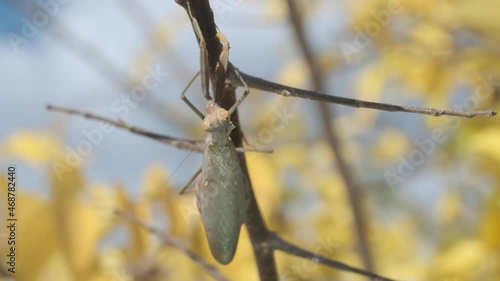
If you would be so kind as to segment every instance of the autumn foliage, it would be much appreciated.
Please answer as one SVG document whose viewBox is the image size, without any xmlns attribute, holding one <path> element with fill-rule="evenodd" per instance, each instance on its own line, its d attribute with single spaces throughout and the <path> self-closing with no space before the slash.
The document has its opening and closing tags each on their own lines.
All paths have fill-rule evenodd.
<svg viewBox="0 0 500 281">
<path fill-rule="evenodd" d="M 386 113 L 373 110 L 348 109 L 333 120 L 340 130 L 338 134 L 345 148 L 344 154 L 363 189 L 363 205 L 366 209 L 368 237 L 377 273 L 400 280 L 494 281 L 500 279 L 500 120 L 494 117 L 467 119 Z M 19 238 L 18 271 L 13 275 L 7 274 L 4 260 L 6 229 L 0 228 L 0 280 L 38 281 L 43 280 L 210 280 L 209 275 L 176 248 L 163 245 L 159 239 L 141 227 L 115 215 L 115 210 L 123 210 L 179 239 L 233 280 L 259 280 L 247 232 L 243 228 L 234 261 L 227 266 L 218 265 L 211 256 L 192 192 L 182 195 L 177 193 L 181 186 L 173 186 L 168 178 L 175 168 L 153 163 L 144 168 L 140 186 L 129 186 L 118 179 L 112 183 L 98 183 L 86 174 L 87 166 L 94 164 L 90 157 L 77 167 L 54 164 L 67 162 L 66 145 L 56 130 L 18 128 L 0 139 L 0 163 L 14 162 L 36 169 L 43 175 L 37 193 L 27 192 L 21 179 L 18 196 Z M 318 49 L 317 58 L 326 77 L 333 78 L 340 73 L 350 81 L 342 86 L 351 97 L 367 100 L 462 110 L 499 109 L 497 91 L 500 84 L 500 57 L 498 53 L 500 26 L 497 4 L 494 0 L 465 1 L 370 0 L 366 1 L 347 1 L 342 8 L 348 11 L 348 22 L 339 38 L 332 38 Z M 357 266 L 362 265 L 357 250 L 352 215 L 342 178 L 336 169 L 332 151 L 314 128 L 315 117 L 304 101 L 268 95 L 264 102 L 251 94 L 244 106 L 256 113 L 248 120 L 242 115 L 250 140 L 260 140 L 258 133 L 276 118 L 274 111 L 284 109 L 296 116 L 273 136 L 274 154 L 249 154 L 247 162 L 258 203 L 269 226 L 285 238 L 314 252 Z M 282 280 L 361 280 L 365 279 L 278 252 L 277 257 L 278 269 Z M 275 77 L 265 77 L 287 85 L 308 88 L 307 70 L 301 56 L 288 58 Z M 262 21 L 270 25 L 286 20 L 282 1 L 274 0 L 261 3 Z M 322 10 L 336 8 L 330 1 L 303 1 L 305 22 L 313 22 Z M 153 47 L 139 54 L 133 64 L 134 71 L 151 62 L 156 52 Z M 172 43 L 159 26 L 155 38 L 162 46 Z M 4 221 L 5 192 L 0 192 L 0 219 Z M 6 175 L 0 174 L 0 188 L 6 185 Z M 65 116 L 53 114 L 54 125 Z M 276 55 L 277 50 L 271 50 L 269 56 Z"/>
</svg>

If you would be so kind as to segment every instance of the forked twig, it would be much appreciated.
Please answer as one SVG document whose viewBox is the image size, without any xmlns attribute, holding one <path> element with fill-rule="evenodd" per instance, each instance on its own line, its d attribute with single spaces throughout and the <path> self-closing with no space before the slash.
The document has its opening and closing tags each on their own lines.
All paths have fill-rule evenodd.
<svg viewBox="0 0 500 281">
<path fill-rule="evenodd" d="M 367 108 L 393 112 L 404 112 L 436 116 L 440 116 L 444 115 L 471 118 L 478 116 L 494 116 L 498 113 L 494 110 L 476 111 L 466 112 L 453 110 L 428 108 L 405 106 L 367 101 L 330 95 L 325 94 L 321 92 L 301 89 L 288 86 L 269 81 L 264 79 L 252 76 L 243 72 L 239 71 L 239 73 L 246 82 L 249 88 L 257 89 L 260 90 L 285 96 L 290 96 L 343 105 L 358 108 Z M 242 86 L 236 77 L 235 70 L 236 68 L 230 64 L 231 82 L 238 86 Z"/>
<path fill-rule="evenodd" d="M 286 241 L 280 237 L 275 233 L 269 233 L 269 237 L 267 242 L 270 244 L 273 249 L 278 250 L 318 263 L 334 268 L 345 271 L 369 277 L 374 280 L 387 281 L 395 281 L 394 279 L 390 279 L 362 269 L 356 268 L 344 263 L 334 260 L 325 257 L 311 252 L 303 249 L 291 243 Z"/>
<path fill-rule="evenodd" d="M 81 116 L 88 119 L 100 121 L 131 132 L 137 134 L 148 137 L 153 139 L 173 146 L 181 149 L 194 151 L 197 152 L 203 152 L 204 148 L 204 142 L 189 140 L 184 140 L 164 135 L 154 133 L 135 126 L 131 126 L 122 121 L 116 121 L 100 116 L 94 114 L 73 109 L 50 105 L 46 105 L 48 110 L 56 111 L 72 115 L 76 115 Z"/>
<path fill-rule="evenodd" d="M 179 250 L 185 255 L 199 265 L 209 273 L 215 280 L 222 281 L 231 281 L 221 273 L 217 268 L 212 265 L 208 263 L 189 248 L 181 242 L 166 234 L 154 227 L 143 222 L 138 218 L 132 214 L 119 210 L 115 210 L 115 215 L 123 218 L 143 228 L 160 239 L 163 243 Z"/>
</svg>

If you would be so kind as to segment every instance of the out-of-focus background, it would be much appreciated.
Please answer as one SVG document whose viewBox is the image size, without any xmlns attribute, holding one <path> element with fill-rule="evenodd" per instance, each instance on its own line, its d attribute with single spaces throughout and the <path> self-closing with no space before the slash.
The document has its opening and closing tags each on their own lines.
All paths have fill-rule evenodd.
<svg viewBox="0 0 500 281">
<path fill-rule="evenodd" d="M 157 238 L 113 215 L 115 209 L 126 210 L 183 241 L 213 265 L 192 192 L 181 196 L 176 193 L 201 165 L 201 157 L 118 129 L 110 130 L 94 121 L 45 110 L 47 103 L 90 112 L 156 132 L 183 138 L 203 139 L 199 118 L 178 98 L 182 90 L 199 68 L 199 50 L 186 12 L 172 0 L 154 1 L 4 0 L 0 2 L 0 184 L 0 254 L 0 280 L 209 280 L 207 273 L 176 249 L 162 246 Z M 498 280 L 500 273 L 500 120 L 496 117 L 478 117 L 471 119 L 426 116 L 333 106 L 338 114 L 330 121 L 336 124 L 346 158 L 362 190 L 369 242 L 377 273 L 401 280 Z M 498 109 L 498 90 L 500 83 L 500 11 L 496 0 L 429 1 L 397 0 L 320 1 L 299 1 L 308 37 L 327 82 L 328 94 L 407 105 L 468 110 Z M 332 152 L 323 139 L 314 102 L 254 91 L 240 108 L 241 124 L 251 145 L 275 148 L 274 154 L 249 154 L 248 162 L 257 200 L 271 229 L 309 250 L 358 266 L 362 265 L 357 249 L 352 214 L 342 178 L 338 174 Z M 284 84 L 311 89 L 309 75 L 291 28 L 285 1 L 212 0 L 216 23 L 231 43 L 230 61 L 246 73 Z M 281 280 L 363 280 L 358 277 L 285 255 L 277 254 Z M 7 183 L 9 165 L 16 168 L 17 265 L 15 274 L 8 274 Z M 243 230 L 235 259 L 229 266 L 217 266 L 233 280 L 258 280 L 247 232 Z M 200 109 L 205 105 L 198 79 L 187 93 Z"/>
</svg>

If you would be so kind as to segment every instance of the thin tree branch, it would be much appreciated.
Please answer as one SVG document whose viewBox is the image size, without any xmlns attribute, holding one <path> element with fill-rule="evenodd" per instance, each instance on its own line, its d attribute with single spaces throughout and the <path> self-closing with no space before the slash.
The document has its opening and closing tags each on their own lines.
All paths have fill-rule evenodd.
<svg viewBox="0 0 500 281">
<path fill-rule="evenodd" d="M 347 162 L 342 153 L 342 145 L 340 140 L 337 136 L 338 131 L 330 121 L 333 114 L 327 104 L 318 101 L 318 106 L 321 117 L 321 121 L 323 129 L 326 135 L 327 140 L 334 153 L 338 168 L 345 184 L 354 220 L 354 226 L 357 237 L 358 250 L 363 261 L 365 268 L 370 271 L 374 271 L 375 269 L 369 245 L 367 241 L 366 226 L 366 213 L 363 209 L 362 200 L 363 196 L 361 187 L 355 180 Z M 316 63 L 313 55 L 304 33 L 302 21 L 299 14 L 294 0 L 288 0 L 288 4 L 291 23 L 295 31 L 296 36 L 309 68 L 311 77 L 315 88 L 324 93 L 324 85 L 323 76 L 319 68 Z"/>
<path fill-rule="evenodd" d="M 142 135 L 160 142 L 168 144 L 181 149 L 193 151 L 198 152 L 204 152 L 204 142 L 189 140 L 184 140 L 176 138 L 171 137 L 166 135 L 157 134 L 137 127 L 128 125 L 122 121 L 116 121 L 100 116 L 94 114 L 73 109 L 50 105 L 47 105 L 47 110 L 51 110 L 73 115 L 78 115 L 88 119 L 100 121 L 114 126 L 123 129 L 127 130 L 135 134 Z"/>
<path fill-rule="evenodd" d="M 444 109 L 440 109 L 416 107 L 398 105 L 366 101 L 338 96 L 328 95 L 320 91 L 305 90 L 284 85 L 273 82 L 247 74 L 239 70 L 240 75 L 246 82 L 249 88 L 251 88 L 277 94 L 288 97 L 296 97 L 330 103 L 338 104 L 356 108 L 366 108 L 392 112 L 403 112 L 437 116 L 447 115 L 460 117 L 471 118 L 478 116 L 494 116 L 498 113 L 494 110 L 476 111 L 467 112 Z M 234 71 L 231 71 L 231 81 L 236 86 L 241 86 L 236 78 L 234 78 Z M 230 65 L 233 68 L 234 70 L 234 66 Z"/>
<path fill-rule="evenodd" d="M 276 233 L 272 233 L 269 238 L 268 242 L 272 247 L 273 249 L 282 251 L 289 254 L 307 259 L 313 262 L 318 263 L 334 268 L 344 271 L 353 273 L 369 277 L 375 280 L 388 281 L 394 281 L 394 279 L 390 279 L 376 274 L 372 272 L 360 269 L 338 261 L 330 259 L 321 255 L 313 253 L 307 250 L 301 248 L 291 243 L 286 241 L 280 237 Z"/>
<path fill-rule="evenodd" d="M 48 110 L 56 111 L 72 115 L 77 115 L 89 119 L 103 122 L 135 134 L 141 135 L 172 146 L 182 149 L 197 152 L 204 152 L 205 143 L 202 141 L 189 140 L 176 138 L 148 131 L 141 128 L 129 125 L 122 121 L 117 121 L 87 112 L 51 105 L 47 105 Z M 256 152 L 263 153 L 273 153 L 275 150 L 268 148 L 264 148 L 236 147 L 236 151 L 240 153 Z"/>
<path fill-rule="evenodd" d="M 119 210 L 115 210 L 115 215 L 125 219 L 143 228 L 160 239 L 163 243 L 179 250 L 184 254 L 209 273 L 215 280 L 220 281 L 231 281 L 221 273 L 217 268 L 212 265 L 208 263 L 189 248 L 184 245 L 183 243 L 164 233 L 158 229 L 141 221 L 141 220 L 132 214 Z"/>
</svg>

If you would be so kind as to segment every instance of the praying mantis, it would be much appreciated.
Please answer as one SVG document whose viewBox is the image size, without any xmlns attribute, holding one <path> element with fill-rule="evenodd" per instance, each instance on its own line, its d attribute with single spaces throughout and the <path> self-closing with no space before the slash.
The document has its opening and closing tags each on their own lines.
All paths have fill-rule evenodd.
<svg viewBox="0 0 500 281">
<path fill-rule="evenodd" d="M 220 264 L 228 264 L 234 257 L 238 241 L 241 225 L 245 222 L 248 203 L 248 194 L 245 178 L 236 149 L 229 136 L 235 126 L 230 120 L 231 115 L 246 97 L 249 92 L 244 79 L 240 80 L 245 87 L 245 91 L 229 110 L 223 109 L 212 100 L 209 90 L 209 79 L 208 56 L 206 44 L 197 21 L 188 9 L 195 31 L 200 39 L 200 64 L 201 82 L 203 94 L 208 101 L 205 116 L 185 96 L 185 89 L 181 94 L 181 99 L 203 120 L 202 127 L 208 134 L 205 145 L 202 168 L 195 188 L 196 192 L 197 206 L 201 216 L 212 255 Z M 228 65 L 229 43 L 223 34 L 219 32 L 217 36 L 223 46 L 216 68 L 217 78 L 224 79 Z"/>
</svg>

